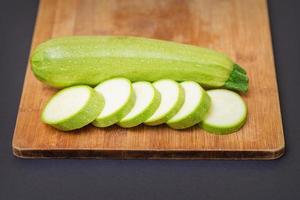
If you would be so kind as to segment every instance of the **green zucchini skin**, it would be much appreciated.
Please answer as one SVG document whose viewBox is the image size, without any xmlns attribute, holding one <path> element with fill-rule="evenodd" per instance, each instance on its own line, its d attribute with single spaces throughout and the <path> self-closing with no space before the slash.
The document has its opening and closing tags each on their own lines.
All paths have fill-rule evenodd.
<svg viewBox="0 0 300 200">
<path fill-rule="evenodd" d="M 178 81 L 195 81 L 207 88 L 225 88 L 243 92 L 248 91 L 248 78 L 245 71 L 224 54 L 209 49 L 178 43 L 152 39 L 124 36 L 72 36 L 67 37 L 52 39 L 40 44 L 33 53 L 31 59 L 31 65 L 33 73 L 41 81 L 51 86 L 61 88 L 76 85 L 84 84 L 94 86 L 105 80 L 117 77 L 123 77 L 133 81 L 155 81 L 161 79 L 172 79 Z"/>
</svg>

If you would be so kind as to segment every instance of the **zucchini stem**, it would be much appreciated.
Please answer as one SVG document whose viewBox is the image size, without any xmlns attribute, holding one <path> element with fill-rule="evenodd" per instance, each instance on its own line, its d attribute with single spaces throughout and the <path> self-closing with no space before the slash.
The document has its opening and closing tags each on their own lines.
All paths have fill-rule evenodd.
<svg viewBox="0 0 300 200">
<path fill-rule="evenodd" d="M 248 84 L 249 80 L 245 70 L 238 65 L 239 64 L 234 64 L 233 69 L 230 75 L 228 80 L 225 83 L 223 88 L 230 89 L 241 92 L 246 93 L 248 90 Z"/>
</svg>

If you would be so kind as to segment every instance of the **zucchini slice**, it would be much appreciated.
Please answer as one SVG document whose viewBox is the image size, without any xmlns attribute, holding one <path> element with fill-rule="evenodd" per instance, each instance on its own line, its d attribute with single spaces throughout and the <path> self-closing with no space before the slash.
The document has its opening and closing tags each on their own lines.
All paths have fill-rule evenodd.
<svg viewBox="0 0 300 200">
<path fill-rule="evenodd" d="M 175 129 L 182 129 L 187 128 L 199 123 L 204 118 L 208 111 L 210 106 L 210 98 L 204 89 L 197 83 L 193 81 L 187 81 L 180 83 L 184 90 L 185 96 L 185 100 L 183 105 L 179 111 L 167 122 L 168 126 Z"/>
<path fill-rule="evenodd" d="M 93 125 L 97 127 L 106 127 L 114 124 L 120 121 L 123 117 L 127 115 L 132 108 L 135 102 L 135 97 L 134 92 L 132 88 L 131 83 L 128 79 L 122 78 L 114 78 L 103 82 L 94 88 L 97 92 L 103 95 L 105 103 L 103 110 L 93 122 Z"/>
<path fill-rule="evenodd" d="M 152 116 L 145 121 L 145 124 L 148 125 L 152 126 L 162 124 L 166 122 L 176 114 L 184 103 L 184 91 L 182 87 L 175 81 L 168 79 L 163 79 L 153 83 L 153 85 L 159 92 L 161 96 L 161 101 L 159 106 Z"/>
<path fill-rule="evenodd" d="M 243 126 L 246 121 L 247 115 L 247 107 L 245 103 L 241 97 L 237 93 L 224 89 L 214 89 L 216 90 L 211 90 L 207 92 L 211 99 L 211 106 L 209 111 L 207 115 L 201 124 L 202 128 L 207 131 L 212 133 L 221 134 L 228 134 L 234 132 L 238 130 Z"/>
<path fill-rule="evenodd" d="M 90 86 L 75 86 L 68 88 L 62 90 L 55 94 L 49 101 L 45 107 L 42 113 L 42 121 L 60 130 L 67 131 L 78 129 L 88 124 L 94 120 L 99 114 L 102 110 L 104 105 L 104 100 L 101 94 L 97 94 Z"/>
<path fill-rule="evenodd" d="M 118 124 L 120 126 L 126 128 L 133 127 L 138 125 L 142 123 L 152 115 L 156 110 L 160 104 L 160 93 L 153 87 L 151 83 L 143 81 L 139 81 L 141 82 L 136 82 L 132 84 L 133 89 L 136 97 L 136 100 L 134 105 L 130 112 L 123 118 L 121 120 Z"/>
</svg>

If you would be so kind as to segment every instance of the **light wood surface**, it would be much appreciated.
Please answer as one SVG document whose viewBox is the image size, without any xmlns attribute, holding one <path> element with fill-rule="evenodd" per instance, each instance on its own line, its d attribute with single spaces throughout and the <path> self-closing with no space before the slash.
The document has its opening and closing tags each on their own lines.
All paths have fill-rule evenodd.
<svg viewBox="0 0 300 200">
<path fill-rule="evenodd" d="M 250 88 L 248 94 L 242 95 L 248 106 L 249 113 L 246 125 L 239 131 L 233 134 L 222 136 L 210 134 L 200 129 L 196 126 L 182 131 L 175 131 L 165 126 L 153 127 L 141 126 L 129 129 L 120 128 L 116 126 L 100 129 L 90 126 L 68 133 L 58 131 L 44 124 L 40 120 L 41 110 L 47 101 L 56 90 L 44 85 L 34 77 L 28 64 L 13 140 L 13 151 L 16 156 L 27 158 L 49 157 L 114 158 L 181 159 L 274 159 L 280 157 L 284 151 L 284 140 L 272 48 L 266 1 L 261 0 L 123 0 L 41 0 L 32 43 L 32 49 L 42 42 L 54 37 L 69 35 L 131 35 L 170 40 L 212 48 L 226 53 L 247 70 L 250 80 Z"/>
</svg>

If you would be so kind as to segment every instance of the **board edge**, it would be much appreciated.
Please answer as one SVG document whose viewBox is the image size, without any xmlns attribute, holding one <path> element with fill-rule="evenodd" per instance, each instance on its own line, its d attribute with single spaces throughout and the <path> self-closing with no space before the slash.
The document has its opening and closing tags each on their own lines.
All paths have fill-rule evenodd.
<svg viewBox="0 0 300 200">
<path fill-rule="evenodd" d="M 24 159 L 40 159 L 59 158 L 82 159 L 140 159 L 152 159 L 156 160 L 160 159 L 193 160 L 274 160 L 279 158 L 283 156 L 285 152 L 285 146 L 284 144 L 278 148 L 263 150 L 244 150 L 240 151 L 230 150 L 166 150 L 119 150 L 99 149 L 95 150 L 91 149 L 47 149 L 49 150 L 41 149 L 32 149 L 20 148 L 13 144 L 13 152 L 14 156 Z"/>
</svg>

